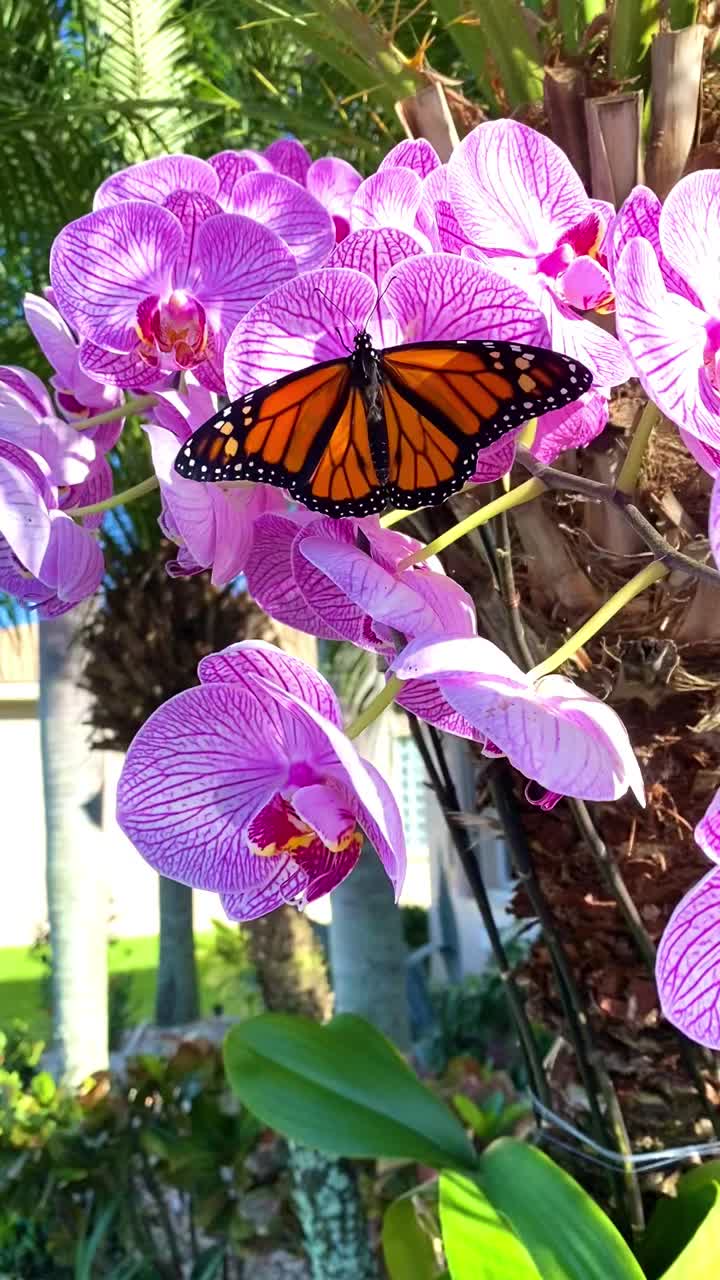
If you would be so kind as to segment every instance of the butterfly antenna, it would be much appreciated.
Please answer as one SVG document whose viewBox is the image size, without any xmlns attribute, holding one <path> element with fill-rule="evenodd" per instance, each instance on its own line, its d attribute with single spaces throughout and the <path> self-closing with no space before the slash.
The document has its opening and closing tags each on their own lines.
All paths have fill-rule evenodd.
<svg viewBox="0 0 720 1280">
<path fill-rule="evenodd" d="M 363 330 L 366 330 L 371 317 L 380 304 L 394 278 L 391 276 L 386 282 L 384 287 L 373 304 L 365 322 L 363 326 Z"/>
<path fill-rule="evenodd" d="M 315 285 L 315 291 L 319 293 L 331 307 L 337 310 L 350 325 L 354 327 L 354 323 L 332 298 L 329 297 L 322 289 Z"/>
</svg>

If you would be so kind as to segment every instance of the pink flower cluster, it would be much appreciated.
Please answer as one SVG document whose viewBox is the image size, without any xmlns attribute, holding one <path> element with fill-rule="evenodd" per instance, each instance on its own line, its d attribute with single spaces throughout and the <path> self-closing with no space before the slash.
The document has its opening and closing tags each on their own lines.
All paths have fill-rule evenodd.
<svg viewBox="0 0 720 1280">
<path fill-rule="evenodd" d="M 161 527 L 179 549 L 167 570 L 178 577 L 209 570 L 218 586 L 239 578 L 270 616 L 319 637 L 347 641 L 376 654 L 407 710 L 440 729 L 472 739 L 489 755 L 504 754 L 529 781 L 531 799 L 548 807 L 562 795 L 612 801 L 630 789 L 642 803 L 642 780 L 625 728 L 611 709 L 559 675 L 535 681 L 478 632 L 471 598 L 433 560 L 416 563 L 417 544 L 372 517 L 334 521 L 293 505 L 280 490 L 259 484 L 202 485 L 179 477 L 172 465 L 180 447 L 218 408 L 218 396 L 234 398 L 307 365 L 344 356 L 363 327 L 377 347 L 427 340 L 509 340 L 551 347 L 581 361 L 593 373 L 594 387 L 577 402 L 540 418 L 531 448 L 544 463 L 589 443 L 606 425 L 610 391 L 633 375 L 678 429 L 697 462 L 718 482 L 720 470 L 720 174 L 702 172 L 681 180 L 662 206 L 648 190 L 636 188 L 619 211 L 589 197 L 562 151 L 545 137 L 512 120 L 479 125 L 443 165 L 427 141 L 402 142 L 365 178 L 341 158 L 312 159 L 298 141 L 280 139 L 263 152 L 227 150 L 211 157 L 167 156 L 132 166 L 102 183 L 90 212 L 60 231 L 52 251 L 48 296 L 27 298 L 26 318 L 51 365 L 53 395 L 28 371 L 0 367 L 0 587 L 51 616 L 96 591 L 103 575 L 96 506 L 112 493 L 112 451 L 121 428 L 126 395 L 154 394 L 144 421 L 161 496 Z M 140 851 L 163 875 L 220 892 L 229 915 L 243 919 L 324 893 L 351 871 L 367 836 L 399 892 L 405 857 L 401 819 L 387 785 L 343 733 L 338 699 L 318 672 L 266 645 L 243 643 L 202 661 L 199 684 L 162 707 L 140 731 L 127 757 L 119 797 L 119 821 Z M 661 951 L 660 969 L 667 1015 L 683 1023 L 705 916 L 720 899 L 711 873 L 679 909 Z M 478 454 L 475 482 L 496 480 L 513 466 L 518 430 Z M 720 1024 L 709 1016 L 690 1032 L 720 1045 Z M 720 562 L 720 490 L 711 513 L 711 543 Z M 617 336 L 595 321 L 614 312 Z"/>
</svg>

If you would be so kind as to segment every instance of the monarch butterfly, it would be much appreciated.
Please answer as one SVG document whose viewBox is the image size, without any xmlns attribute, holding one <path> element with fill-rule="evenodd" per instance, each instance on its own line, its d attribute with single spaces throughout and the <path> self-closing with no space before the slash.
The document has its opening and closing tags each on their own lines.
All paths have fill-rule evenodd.
<svg viewBox="0 0 720 1280">
<path fill-rule="evenodd" d="M 477 453 L 526 420 L 577 399 L 591 386 L 591 373 L 578 362 L 553 351 L 506 341 L 431 341 L 374 349 L 368 332 L 358 331 L 350 355 L 303 368 L 244 395 L 200 427 L 179 453 L 174 466 L 181 476 L 207 482 L 251 480 L 281 487 L 307 507 L 333 517 L 362 516 L 393 506 L 406 509 L 439 504 L 465 484 L 475 468 Z"/>
</svg>

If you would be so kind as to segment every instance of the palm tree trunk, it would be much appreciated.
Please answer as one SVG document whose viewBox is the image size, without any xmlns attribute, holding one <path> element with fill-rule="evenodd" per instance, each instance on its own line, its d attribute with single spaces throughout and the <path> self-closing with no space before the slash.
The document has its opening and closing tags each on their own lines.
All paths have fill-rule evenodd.
<svg viewBox="0 0 720 1280">
<path fill-rule="evenodd" d="M 58 1055 L 58 1077 L 73 1086 L 108 1064 L 107 958 L 108 891 L 104 871 L 100 833 L 91 808 L 102 799 L 102 762 L 98 754 L 91 751 L 87 696 L 79 687 L 83 652 L 76 638 L 77 620 L 71 613 L 40 624 L 40 720 L 46 832 L 46 871 L 52 966 L 53 1043 Z"/>
<path fill-rule="evenodd" d="M 333 892 L 330 949 L 336 1012 L 357 1014 L 368 1019 L 403 1051 L 409 1049 L 410 1039 L 407 991 L 406 950 L 403 936 L 401 915 L 395 903 L 388 878 L 374 851 L 367 843 L 355 871 Z M 372 762 L 385 779 L 390 776 L 392 737 L 389 719 L 386 714 L 362 734 L 357 743 L 360 754 Z"/>
<path fill-rule="evenodd" d="M 170 1026 L 191 1022 L 199 1016 L 198 988 L 193 929 L 193 890 L 187 886 L 160 876 L 159 889 L 160 941 L 155 1003 L 155 1021 L 160 1026 Z"/>
</svg>

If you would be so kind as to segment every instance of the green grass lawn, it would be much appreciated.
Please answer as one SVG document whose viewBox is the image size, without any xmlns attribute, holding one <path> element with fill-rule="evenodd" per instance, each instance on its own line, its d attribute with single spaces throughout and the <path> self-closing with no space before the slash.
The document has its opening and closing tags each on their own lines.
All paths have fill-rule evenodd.
<svg viewBox="0 0 720 1280">
<path fill-rule="evenodd" d="M 34 1035 L 47 1040 L 50 1033 L 49 1009 L 43 1007 L 43 978 L 45 970 L 42 961 L 26 947 L 0 948 L 0 1027 L 19 1017 L 29 1024 Z M 130 1000 L 131 1025 L 152 1018 L 158 951 L 158 936 L 118 939 L 108 947 L 109 973 L 130 973 L 132 977 Z M 211 935 L 196 935 L 202 1013 L 210 1013 L 214 998 L 203 982 L 203 945 L 210 940 Z M 224 1003 L 226 1013 L 241 1012 L 240 1008 L 234 1010 L 232 998 L 225 998 Z"/>
</svg>

